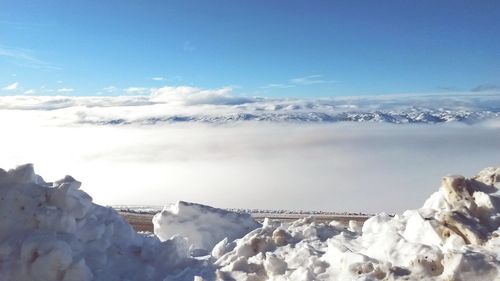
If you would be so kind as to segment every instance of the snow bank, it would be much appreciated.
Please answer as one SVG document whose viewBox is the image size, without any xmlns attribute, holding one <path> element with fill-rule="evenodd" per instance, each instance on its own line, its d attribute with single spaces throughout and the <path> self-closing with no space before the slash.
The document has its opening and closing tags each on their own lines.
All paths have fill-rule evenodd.
<svg viewBox="0 0 500 281">
<path fill-rule="evenodd" d="M 114 210 L 93 204 L 91 198 L 79 189 L 80 183 L 68 176 L 60 181 L 50 184 L 34 173 L 31 164 L 8 171 L 0 170 L 0 281 L 21 280 L 76 280 L 195 280 L 199 281 L 218 280 L 254 281 L 265 280 L 398 280 L 481 281 L 500 280 L 500 168 L 487 168 L 471 179 L 460 176 L 445 177 L 439 190 L 430 196 L 421 209 L 407 211 L 401 215 L 392 216 L 380 214 L 369 219 L 362 225 L 353 221 L 346 223 L 332 222 L 328 224 L 315 222 L 313 217 L 286 223 L 266 219 L 261 226 L 248 216 L 196 204 L 181 202 L 167 207 L 154 217 L 155 231 L 161 238 L 137 234 Z M 194 249 L 212 251 L 205 257 L 192 258 L 189 252 Z"/>
<path fill-rule="evenodd" d="M 185 239 L 177 237 L 161 242 L 158 238 L 138 235 L 114 210 L 93 204 L 91 197 L 79 189 L 80 183 L 68 176 L 62 180 L 51 184 L 45 183 L 40 176 L 35 175 L 31 164 L 7 171 L 0 169 L 0 281 L 25 280 L 56 280 L 73 281 L 96 280 L 110 281 L 119 280 L 193 280 L 193 276 L 203 271 L 204 265 L 188 256 L 188 245 Z"/>
<path fill-rule="evenodd" d="M 261 226 L 249 214 L 232 212 L 203 205 L 180 201 L 166 207 L 159 213 L 154 216 L 153 220 L 154 228 L 154 232 L 161 240 L 165 240 L 177 235 L 186 237 L 191 245 L 192 249 L 210 251 L 217 243 L 226 238 L 230 241 L 240 238 L 252 230 Z"/>
<path fill-rule="evenodd" d="M 382 213 L 367 220 L 360 230 L 354 223 L 344 225 L 337 223 L 325 224 L 317 223 L 310 219 L 305 219 L 290 223 L 280 223 L 267 220 L 262 227 L 255 230 L 233 243 L 220 243 L 214 250 L 215 263 L 218 268 L 217 277 L 227 280 L 400 280 L 500 280 L 500 168 L 489 168 L 480 172 L 476 177 L 469 179 L 459 176 L 445 177 L 439 190 L 429 198 L 421 209 L 406 211 L 403 215 L 392 217 Z"/>
</svg>

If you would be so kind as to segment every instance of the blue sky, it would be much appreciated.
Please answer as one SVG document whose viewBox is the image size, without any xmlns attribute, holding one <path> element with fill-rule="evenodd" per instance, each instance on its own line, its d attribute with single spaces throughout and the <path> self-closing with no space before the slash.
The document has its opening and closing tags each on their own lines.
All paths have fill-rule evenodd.
<svg viewBox="0 0 500 281">
<path fill-rule="evenodd" d="M 456 91 L 496 88 L 500 85 L 500 1 L 295 1 L 291 0 L 215 1 L 160 1 L 100 0 L 48 1 L 2 0 L 0 14 L 0 95 L 17 94 L 54 94 L 87 95 L 146 93 L 146 89 L 164 86 L 188 85 L 203 88 L 233 87 L 237 94 L 276 97 L 312 97 Z"/>
</svg>

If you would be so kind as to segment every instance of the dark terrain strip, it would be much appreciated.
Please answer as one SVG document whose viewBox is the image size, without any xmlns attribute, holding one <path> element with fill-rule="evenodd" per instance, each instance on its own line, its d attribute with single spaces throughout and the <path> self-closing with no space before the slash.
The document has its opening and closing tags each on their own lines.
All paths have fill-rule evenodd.
<svg viewBox="0 0 500 281">
<path fill-rule="evenodd" d="M 263 214 L 257 213 L 252 215 L 257 221 L 261 222 L 267 217 L 274 220 L 278 220 L 284 222 L 288 222 L 307 217 L 311 216 L 315 218 L 316 222 L 324 223 L 328 223 L 333 220 L 341 222 L 347 223 L 351 220 L 353 220 L 361 223 L 367 220 L 371 216 L 362 215 L 354 216 L 332 215 L 313 215 L 291 214 L 287 215 L 277 214 Z M 136 231 L 150 232 L 154 232 L 154 227 L 152 221 L 153 215 L 149 214 L 140 214 L 125 212 L 119 212 L 119 214 L 127 220 Z"/>
</svg>

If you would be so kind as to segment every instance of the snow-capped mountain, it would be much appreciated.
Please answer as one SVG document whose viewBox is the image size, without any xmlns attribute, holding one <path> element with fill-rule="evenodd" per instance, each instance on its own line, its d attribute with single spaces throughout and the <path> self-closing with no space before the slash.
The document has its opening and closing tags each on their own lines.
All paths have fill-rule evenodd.
<svg viewBox="0 0 500 281">
<path fill-rule="evenodd" d="M 329 122 L 373 122 L 402 124 L 411 123 L 420 123 L 431 124 L 456 121 L 466 123 L 474 123 L 485 120 L 500 117 L 500 112 L 484 111 L 470 111 L 436 110 L 424 108 L 401 112 L 391 111 L 356 112 L 357 111 L 341 112 L 319 112 L 313 111 L 307 112 L 290 112 L 280 113 L 262 112 L 254 113 L 242 112 L 219 115 L 172 115 L 158 116 L 131 120 L 123 118 L 113 119 L 89 120 L 81 120 L 81 123 L 114 125 L 123 124 L 134 124 L 151 125 L 161 123 L 171 123 L 188 122 L 220 124 L 245 121 L 286 122 Z"/>
<path fill-rule="evenodd" d="M 177 95 L 173 99 L 170 93 L 167 97 L 159 95 L 138 96 L 98 97 L 39 96 L 35 97 L 22 96 L 0 97 L 0 114 L 14 113 L 19 114 L 29 112 L 31 118 L 36 113 L 36 119 L 67 124 L 124 125 L 132 124 L 143 125 L 178 123 L 198 123 L 221 124 L 240 122 L 287 122 L 310 123 L 360 122 L 374 122 L 400 124 L 418 123 L 431 124 L 455 121 L 470 124 L 500 117 L 500 95 L 496 93 L 474 93 L 455 95 L 420 95 L 324 98 L 320 99 L 289 99 L 252 97 L 248 98 L 238 97 L 228 94 L 218 94 L 214 96 L 206 96 L 206 93 L 194 93 L 190 95 Z"/>
</svg>

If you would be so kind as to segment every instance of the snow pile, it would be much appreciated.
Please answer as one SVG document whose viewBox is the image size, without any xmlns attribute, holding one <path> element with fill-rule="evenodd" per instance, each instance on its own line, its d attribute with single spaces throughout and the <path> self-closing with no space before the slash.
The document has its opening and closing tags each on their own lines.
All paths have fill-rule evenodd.
<svg viewBox="0 0 500 281">
<path fill-rule="evenodd" d="M 311 219 L 305 219 L 290 223 L 273 222 L 266 220 L 262 227 L 249 233 L 241 239 L 231 243 L 221 242 L 213 250 L 218 277 L 225 280 L 441 280 L 500 280 L 500 193 L 500 168 L 489 168 L 482 171 L 474 179 L 466 179 L 460 176 L 445 177 L 440 190 L 431 196 L 420 210 L 407 211 L 401 216 L 391 217 L 383 213 L 367 220 L 362 227 L 351 220 L 348 226 L 333 222 L 329 224 L 317 224 Z"/>
<path fill-rule="evenodd" d="M 249 214 L 232 212 L 203 205 L 180 201 L 166 207 L 159 213 L 153 217 L 154 233 L 162 240 L 166 240 L 176 235 L 183 236 L 187 238 L 193 250 L 202 250 L 209 251 L 219 242 L 224 239 L 232 241 L 243 236 L 252 230 L 261 226 Z"/>
<path fill-rule="evenodd" d="M 130 225 L 119 216 L 114 210 L 93 204 L 91 197 L 79 189 L 80 183 L 68 176 L 62 180 L 51 184 L 45 183 L 40 176 L 35 175 L 31 165 L 25 165 L 9 171 L 0 170 L 0 281 L 23 280 L 56 280 L 73 281 L 96 280 L 110 281 L 118 280 L 193 280 L 194 275 L 204 268 L 200 262 L 188 257 L 188 245 L 185 239 L 178 237 L 162 242 L 156 237 L 142 236 L 134 232 Z"/>
<path fill-rule="evenodd" d="M 238 281 L 291 280 L 299 281 L 316 280 L 423 280 L 487 281 L 500 280 L 500 168 L 487 168 L 470 180 L 460 176 L 445 176 L 438 192 L 432 194 L 421 209 L 407 211 L 401 215 L 380 214 L 369 219 L 362 224 L 352 220 L 348 223 L 332 222 L 328 224 L 315 222 L 313 217 L 286 223 L 266 219 L 261 226 L 246 214 L 239 214 L 196 204 L 181 202 L 167 207 L 154 217 L 155 231 L 160 238 L 137 234 L 114 210 L 93 204 L 91 198 L 79 189 L 80 183 L 69 177 L 49 185 L 35 174 L 30 164 L 6 172 L 0 169 L 0 281 L 21 280 L 99 280 L 191 280 L 234 280 Z M 189 250 L 203 250 L 209 254 L 204 257 L 193 258 Z"/>
</svg>

